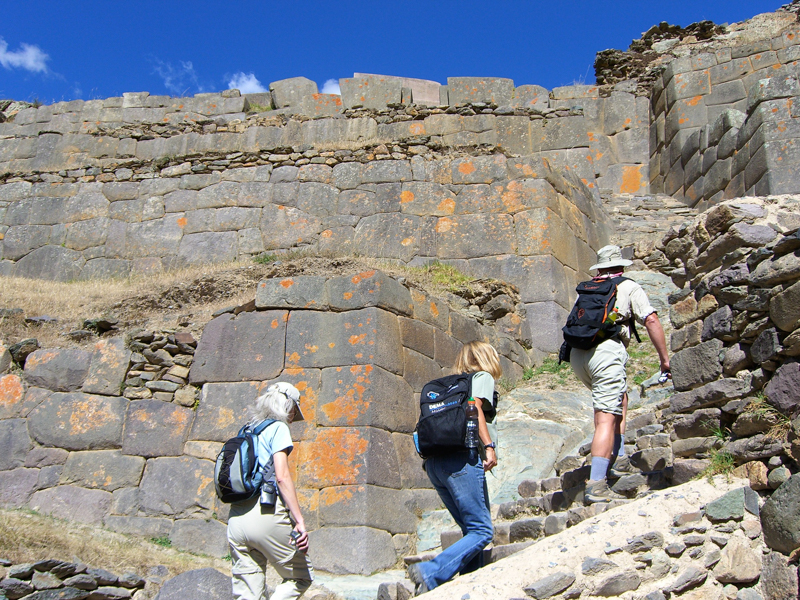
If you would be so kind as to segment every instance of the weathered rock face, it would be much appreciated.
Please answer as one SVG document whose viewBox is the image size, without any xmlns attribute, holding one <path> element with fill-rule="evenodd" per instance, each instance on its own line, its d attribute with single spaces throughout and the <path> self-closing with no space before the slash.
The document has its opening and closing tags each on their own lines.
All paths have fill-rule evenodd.
<svg viewBox="0 0 800 600">
<path fill-rule="evenodd" d="M 800 475 L 793 475 L 789 480 L 779 487 L 765 503 L 761 513 L 761 520 L 766 543 L 772 549 L 785 554 L 790 554 L 800 546 Z"/>
</svg>

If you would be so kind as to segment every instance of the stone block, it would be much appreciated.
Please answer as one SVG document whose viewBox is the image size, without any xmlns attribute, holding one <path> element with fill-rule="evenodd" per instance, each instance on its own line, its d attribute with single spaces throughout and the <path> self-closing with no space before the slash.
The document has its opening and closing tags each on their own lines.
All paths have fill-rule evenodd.
<svg viewBox="0 0 800 600">
<path fill-rule="evenodd" d="M 169 538 L 175 548 L 182 551 L 197 552 L 197 548 L 202 548 L 204 553 L 213 557 L 222 557 L 229 553 L 229 549 L 225 525 L 214 519 L 182 519 L 176 520 L 169 534 Z"/>
<path fill-rule="evenodd" d="M 411 433 L 416 423 L 417 409 L 412 388 L 400 377 L 381 368 L 370 365 L 355 365 L 351 367 L 334 367 L 323 369 L 319 395 L 321 400 L 318 406 L 318 423 L 324 426 L 343 427 L 364 426 L 381 427 L 393 432 Z"/>
<path fill-rule="evenodd" d="M 400 317 L 399 322 L 402 342 L 403 346 L 422 354 L 430 358 L 434 358 L 434 329 L 432 326 L 415 319 Z"/>
<path fill-rule="evenodd" d="M 423 235 L 428 231 L 433 231 L 435 224 L 427 220 L 413 215 L 389 214 L 378 214 L 361 219 L 356 227 L 354 241 L 354 248 L 357 253 L 383 258 L 393 258 L 408 261 L 422 253 L 421 248 L 425 242 Z"/>
<path fill-rule="evenodd" d="M 168 214 L 164 218 L 140 223 L 128 223 L 120 240 L 114 240 L 122 250 L 119 258 L 136 258 L 152 256 L 167 256 L 177 254 L 183 234 L 183 226 L 186 222 L 182 213 Z"/>
<path fill-rule="evenodd" d="M 299 455 L 297 460 L 298 478 L 298 485 L 306 488 L 321 489 L 332 486 L 369 484 L 397 489 L 401 487 L 401 480 L 397 455 L 392 439 L 392 434 L 384 430 L 371 427 L 322 427 L 315 429 L 312 436 L 296 445 Z"/>
<path fill-rule="evenodd" d="M 104 339 L 95 343 L 93 347 L 87 375 L 83 383 L 81 390 L 86 393 L 109 395 L 118 395 L 127 372 L 130 361 L 131 351 L 126 347 L 124 338 L 116 338 Z"/>
<path fill-rule="evenodd" d="M 671 110 L 676 101 L 684 99 L 698 99 L 709 94 L 711 90 L 711 84 L 708 70 L 698 70 L 676 74 L 667 84 L 665 89 L 667 96 L 667 109 Z"/>
<path fill-rule="evenodd" d="M 701 336 L 703 328 L 703 320 L 697 320 L 680 329 L 673 331 L 670 336 L 670 350 L 674 353 L 688 347 L 695 346 L 701 342 Z"/>
<path fill-rule="evenodd" d="M 3 258 L 7 260 L 18 260 L 28 254 L 33 250 L 47 245 L 50 239 L 52 227 L 45 225 L 21 225 L 9 227 L 5 232 L 3 240 Z"/>
<path fill-rule="evenodd" d="M 542 110 L 549 107 L 549 90 L 539 85 L 523 85 L 515 87 L 511 101 L 511 107 L 524 108 L 538 110 Z"/>
<path fill-rule="evenodd" d="M 592 85 L 573 85 L 571 86 L 561 86 L 553 88 L 551 95 L 554 100 L 587 98 L 595 98 L 599 96 L 599 90 L 598 86 Z"/>
<path fill-rule="evenodd" d="M 671 361 L 673 376 L 673 385 L 677 391 L 685 391 L 699 386 L 715 379 L 722 373 L 720 355 L 723 345 L 722 341 L 714 339 L 694 347 L 684 349 L 674 355 Z"/>
<path fill-rule="evenodd" d="M 202 597 L 208 600 L 226 600 L 231 594 L 231 580 L 229 576 L 213 568 L 207 568 L 190 570 L 182 573 L 165 581 L 156 597 L 159 600 L 181 600 L 187 598 L 198 598 Z"/>
<path fill-rule="evenodd" d="M 126 260 L 97 258 L 97 259 L 88 260 L 81 271 L 80 280 L 111 279 L 109 278 L 121 279 L 127 278 L 130 274 L 131 270 L 131 262 Z"/>
<path fill-rule="evenodd" d="M 764 389 L 767 401 L 785 415 L 796 415 L 800 406 L 800 399 L 797 392 L 800 387 L 800 363 L 794 362 L 788 362 L 780 366 L 768 383 Z"/>
<path fill-rule="evenodd" d="M 537 599 L 543 599 L 550 598 L 568 589 L 575 581 L 575 576 L 572 572 L 562 571 L 547 576 L 523 588 L 526 594 L 531 597 Z"/>
<path fill-rule="evenodd" d="M 656 447 L 658 448 L 649 448 L 634 452 L 630 457 L 631 465 L 646 473 L 663 470 L 672 464 L 672 448 Z"/>
<path fill-rule="evenodd" d="M 178 261 L 182 264 L 189 265 L 222 262 L 231 262 L 238 257 L 238 235 L 234 230 L 224 232 L 210 232 L 187 234 L 181 239 L 177 254 Z"/>
<path fill-rule="evenodd" d="M 427 382 L 442 376 L 442 368 L 438 362 L 405 347 L 404 352 L 404 369 L 405 379 L 415 393 L 419 393 Z"/>
<path fill-rule="evenodd" d="M 104 520 L 104 525 L 111 530 L 128 535 L 143 536 L 149 538 L 160 538 L 168 536 L 173 527 L 173 523 L 170 519 L 154 517 L 120 516 L 118 515 L 109 515 Z"/>
<path fill-rule="evenodd" d="M 576 236 L 566 222 L 557 214 L 546 208 L 542 208 L 519 212 L 514 217 L 514 228 L 516 235 L 517 254 L 524 256 L 532 256 L 549 254 L 556 258 L 561 264 L 571 267 L 574 271 L 579 271 Z M 496 254 L 511 253 L 503 248 Z"/>
<path fill-rule="evenodd" d="M 706 454 L 711 450 L 721 445 L 719 440 L 714 437 L 689 437 L 691 438 L 680 439 L 673 442 L 672 449 L 674 456 L 679 457 L 693 457 L 700 454 Z"/>
<path fill-rule="evenodd" d="M 25 506 L 28 502 L 32 495 L 38 488 L 39 469 L 19 468 L 15 469 L 0 471 L 0 506 L 7 508 L 19 508 Z"/>
<path fill-rule="evenodd" d="M 375 364 L 398 374 L 402 364 L 399 326 L 394 315 L 378 308 L 367 308 L 343 313 L 326 313 L 299 311 L 292 312 L 289 316 L 285 339 L 287 344 L 285 353 L 287 366 L 322 368 L 332 366 L 367 364 Z"/>
<path fill-rule="evenodd" d="M 66 485 L 35 492 L 29 502 L 29 507 L 39 512 L 56 518 L 96 525 L 102 524 L 103 519 L 110 507 L 112 496 L 109 492 L 97 489 L 92 490 Z"/>
<path fill-rule="evenodd" d="M 665 129 L 665 140 L 668 144 L 679 131 L 691 128 L 698 128 L 707 124 L 707 108 L 703 98 L 696 98 L 681 99 L 676 101 L 666 118 Z"/>
<path fill-rule="evenodd" d="M 707 294 L 701 298 L 699 302 L 695 300 L 694 296 L 690 296 L 672 305 L 669 314 L 671 323 L 674 328 L 679 329 L 690 323 L 703 319 L 718 309 L 719 305 L 715 297 L 711 294 Z"/>
<path fill-rule="evenodd" d="M 710 408 L 706 409 L 699 409 L 684 417 L 677 419 L 673 424 L 673 429 L 679 440 L 694 437 L 700 437 L 712 435 L 714 431 L 720 428 L 720 421 L 721 411 L 717 408 Z"/>
<path fill-rule="evenodd" d="M 155 400 L 132 401 L 127 409 L 126 424 L 122 446 L 122 453 L 149 458 L 159 456 L 178 456 L 183 454 L 183 446 L 194 417 L 194 411 L 188 408 Z"/>
<path fill-rule="evenodd" d="M 388 104 L 400 104 L 402 100 L 402 81 L 396 78 L 375 76 L 370 77 L 344 78 L 339 80 L 343 108 L 363 107 L 380 110 L 386 108 Z"/>
<path fill-rule="evenodd" d="M 391 568 L 395 563 L 397 558 L 391 536 L 388 532 L 368 527 L 328 527 L 311 532 L 309 556 L 316 568 L 333 574 L 355 574 L 366 575 Z"/>
<path fill-rule="evenodd" d="M 510 254 L 514 253 L 514 221 L 510 215 L 496 214 L 479 214 L 475 215 L 459 215 L 451 217 L 442 217 L 438 219 L 435 226 L 436 238 L 436 255 L 441 259 L 467 259 L 488 256 Z M 481 240 L 480 244 L 476 244 L 476 240 Z"/>
<path fill-rule="evenodd" d="M 401 488 L 406 489 L 431 488 L 433 487 L 422 466 L 422 460 L 417 453 L 411 436 L 398 433 L 392 433 L 392 437 L 397 455 L 401 478 Z"/>
<path fill-rule="evenodd" d="M 752 359 L 756 365 L 760 365 L 767 361 L 774 359 L 782 349 L 776 329 L 773 326 L 760 333 L 753 343 L 750 350 Z"/>
<path fill-rule="evenodd" d="M 783 331 L 790 332 L 797 328 L 800 321 L 800 282 L 798 282 L 771 298 L 769 315 L 772 321 Z"/>
<path fill-rule="evenodd" d="M 140 456 L 126 456 L 117 450 L 71 452 L 67 459 L 62 472 L 60 480 L 61 484 L 73 484 L 83 488 L 100 489 L 110 492 L 125 487 L 136 487 L 139 483 L 145 464 L 144 459 Z"/>
<path fill-rule="evenodd" d="M 439 298 L 429 295 L 418 289 L 412 288 L 410 290 L 414 307 L 414 318 L 420 320 L 433 326 L 440 330 L 447 330 L 449 325 L 450 315 L 450 310 L 446 302 Z"/>
<path fill-rule="evenodd" d="M 269 88 L 272 95 L 272 102 L 276 108 L 293 107 L 298 107 L 304 97 L 319 93 L 316 83 L 304 77 L 294 77 L 270 83 Z"/>
<path fill-rule="evenodd" d="M 537 539 L 544 535 L 544 525 L 545 519 L 540 517 L 535 517 L 531 518 L 526 518 L 517 520 L 511 523 L 509 531 L 509 539 L 511 543 L 522 541 L 528 539 Z"/>
<path fill-rule="evenodd" d="M 15 469 L 24 465 L 32 444 L 27 428 L 27 421 L 24 419 L 7 419 L 0 422 L 0 471 Z"/>
<path fill-rule="evenodd" d="M 574 116 L 554 119 L 531 121 L 531 150 L 535 152 L 572 149 L 577 147 L 588 148 L 590 143 L 585 117 Z"/>
<path fill-rule="evenodd" d="M 274 310 L 249 313 L 245 312 L 235 316 L 228 314 L 222 315 L 214 319 L 206 326 L 194 356 L 189 379 L 190 383 L 197 384 L 222 381 L 261 381 L 277 377 L 283 366 L 283 356 L 285 347 L 287 312 Z"/>
<path fill-rule="evenodd" d="M 726 442 L 723 447 L 723 450 L 731 454 L 737 464 L 741 464 L 752 461 L 759 460 L 767 460 L 772 457 L 780 455 L 783 451 L 782 445 L 780 441 L 765 434 L 758 434 L 754 436 Z"/>
<path fill-rule="evenodd" d="M 246 421 L 248 408 L 252 406 L 257 396 L 264 391 L 263 386 L 255 382 L 244 382 L 240 383 L 208 383 L 203 386 L 195 417 L 189 437 L 190 440 L 224 442 L 235 435 L 238 430 Z"/>
<path fill-rule="evenodd" d="M 123 398 L 90 395 L 77 392 L 51 394 L 30 412 L 28 418 L 28 425 L 31 436 L 41 445 L 63 448 L 69 450 L 87 450 L 117 448 L 121 446 L 124 419 L 128 401 Z"/>
<path fill-rule="evenodd" d="M 319 493 L 320 523 L 322 527 L 364 526 L 387 531 L 393 534 L 404 533 L 416 533 L 418 518 L 412 511 L 411 490 L 398 490 L 368 485 L 327 487 Z"/>
<path fill-rule="evenodd" d="M 435 345 L 434 358 L 439 365 L 445 365 L 447 369 L 450 365 L 454 365 L 457 359 L 458 354 L 463 346 L 461 342 L 437 328 L 434 332 L 434 347 Z M 499 347 L 499 344 L 495 343 L 497 351 L 501 354 L 500 358 L 503 359 L 502 353 L 503 349 Z M 478 339 L 482 339 L 481 335 Z"/>
<path fill-rule="evenodd" d="M 338 311 L 353 310 L 359 308 L 375 306 L 402 315 L 411 315 L 413 311 L 413 304 L 409 290 L 395 279 L 379 271 L 369 270 L 353 275 L 348 275 L 329 279 L 325 285 L 326 292 L 331 308 Z"/>
<path fill-rule="evenodd" d="M 716 380 L 691 390 L 678 392 L 670 397 L 670 408 L 675 413 L 684 413 L 712 406 L 720 406 L 729 400 L 746 396 L 751 390 L 751 383 L 745 380 L 733 377 Z"/>
<path fill-rule="evenodd" d="M 731 327 L 733 316 L 730 306 L 724 305 L 707 317 L 703 323 L 703 330 L 701 336 L 702 341 L 706 341 L 714 338 L 718 338 L 723 340 L 727 340 L 731 339 Z"/>
<path fill-rule="evenodd" d="M 166 516 L 174 518 L 203 517 L 210 517 L 210 512 L 217 503 L 213 483 L 214 462 L 185 456 L 148 459 L 139 488 L 140 507 L 146 516 Z"/>
<path fill-rule="evenodd" d="M 789 253 L 776 259 L 765 260 L 759 263 L 751 273 L 750 278 L 750 284 L 760 287 L 771 287 L 779 283 L 794 280 L 800 273 L 800 258 L 793 253 Z"/>
<path fill-rule="evenodd" d="M 512 79 L 498 78 L 460 77 L 449 77 L 447 86 L 450 105 L 455 105 L 473 103 L 495 104 L 499 106 L 511 106 L 514 87 Z"/>
<path fill-rule="evenodd" d="M 341 96 L 336 94 L 329 94 L 316 93 L 303 97 L 300 106 L 300 113 L 313 118 L 332 116 L 339 114 L 344 110 L 344 106 Z"/>
<path fill-rule="evenodd" d="M 26 393 L 22 380 L 17 374 L 7 374 L 0 376 L 0 419 L 6 419 L 20 417 L 27 417 L 29 412 L 46 397 L 51 393 L 46 390 L 38 388 L 32 388 Z"/>
<path fill-rule="evenodd" d="M 85 260 L 79 252 L 64 247 L 48 245 L 34 250 L 17 261 L 14 276 L 32 279 L 41 279 L 64 282 L 78 279 Z"/>
<path fill-rule="evenodd" d="M 326 278 L 321 276 L 301 276 L 297 277 L 263 279 L 256 288 L 255 306 L 259 309 L 283 309 L 298 308 L 315 310 L 326 310 L 328 306 L 327 292 L 325 286 Z"/>
</svg>

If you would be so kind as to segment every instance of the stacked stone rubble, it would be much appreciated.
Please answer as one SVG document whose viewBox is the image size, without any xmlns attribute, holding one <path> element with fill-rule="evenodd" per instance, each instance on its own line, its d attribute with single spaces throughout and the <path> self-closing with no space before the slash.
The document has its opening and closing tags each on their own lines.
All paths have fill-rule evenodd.
<svg viewBox="0 0 800 600">
<path fill-rule="evenodd" d="M 684 288 L 671 297 L 670 318 L 675 329 L 671 337 L 673 380 L 676 391 L 664 416 L 672 434 L 676 465 L 682 462 L 690 473 L 705 463 L 696 461 L 718 450 L 731 458 L 751 479 L 754 489 L 775 489 L 796 470 L 800 451 L 797 440 L 799 371 L 795 356 L 800 355 L 800 302 L 798 298 L 800 275 L 797 199 L 787 198 L 729 200 L 666 235 L 657 252 L 668 265 L 662 269 Z"/>
<path fill-rule="evenodd" d="M 412 545 L 419 515 L 441 505 L 421 468 L 410 434 L 417 420 L 417 395 L 425 382 L 449 371 L 463 342 L 484 338 L 498 348 L 506 377 L 516 381 L 529 364 L 528 352 L 513 336 L 522 306 L 507 295 L 484 299 L 483 318 L 506 325 L 497 328 L 481 325 L 475 317 L 450 308 L 446 302 L 404 285 L 376 270 L 330 278 L 309 276 L 262 280 L 252 303 L 218 315 L 205 328 L 198 345 L 187 331 L 136 331 L 127 339 L 102 337 L 90 350 L 47 348 L 35 350 L 25 358 L 23 371 L 16 370 L 4 345 L 0 350 L 4 372 L 0 381 L 0 503 L 7 507 L 27 507 L 55 516 L 105 526 L 124 533 L 169 538 L 174 547 L 219 556 L 226 554 L 225 524 L 228 508 L 216 499 L 213 482 L 214 460 L 224 441 L 233 436 L 248 418 L 248 408 L 271 381 L 285 380 L 299 387 L 305 421 L 291 425 L 296 445 L 290 459 L 307 526 L 312 530 L 313 563 L 325 571 L 367 573 L 391 567 Z"/>
</svg>

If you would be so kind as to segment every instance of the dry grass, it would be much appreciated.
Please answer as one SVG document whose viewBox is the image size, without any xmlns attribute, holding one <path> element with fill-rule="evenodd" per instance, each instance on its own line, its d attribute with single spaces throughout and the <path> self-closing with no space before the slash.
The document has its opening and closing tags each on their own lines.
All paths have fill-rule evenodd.
<svg viewBox="0 0 800 600">
<path fill-rule="evenodd" d="M 147 540 L 50 517 L 26 510 L 0 510 L 0 557 L 10 560 L 14 564 L 34 562 L 48 557 L 68 561 L 78 560 L 92 566 L 106 569 L 118 574 L 132 570 L 144 576 L 150 566 L 165 565 L 173 576 L 188 570 L 209 567 L 215 568 L 225 573 L 230 573 L 230 563 L 224 560 L 201 556 L 162 547 Z"/>
<path fill-rule="evenodd" d="M 782 413 L 768 403 L 763 393 L 759 393 L 745 408 L 745 413 L 750 413 L 755 415 L 767 422 L 772 423 L 769 430 L 765 433 L 768 438 L 785 442 L 792 427 L 791 420 L 788 416 Z"/>
</svg>

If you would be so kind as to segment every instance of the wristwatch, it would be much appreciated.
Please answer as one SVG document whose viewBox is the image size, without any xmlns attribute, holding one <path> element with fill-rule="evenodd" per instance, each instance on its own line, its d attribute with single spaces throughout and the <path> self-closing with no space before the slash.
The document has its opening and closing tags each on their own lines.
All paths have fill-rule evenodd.
<svg viewBox="0 0 800 600">
<path fill-rule="evenodd" d="M 489 448 L 496 449 L 496 444 L 493 442 L 490 443 L 485 445 L 484 448 Z"/>
</svg>

